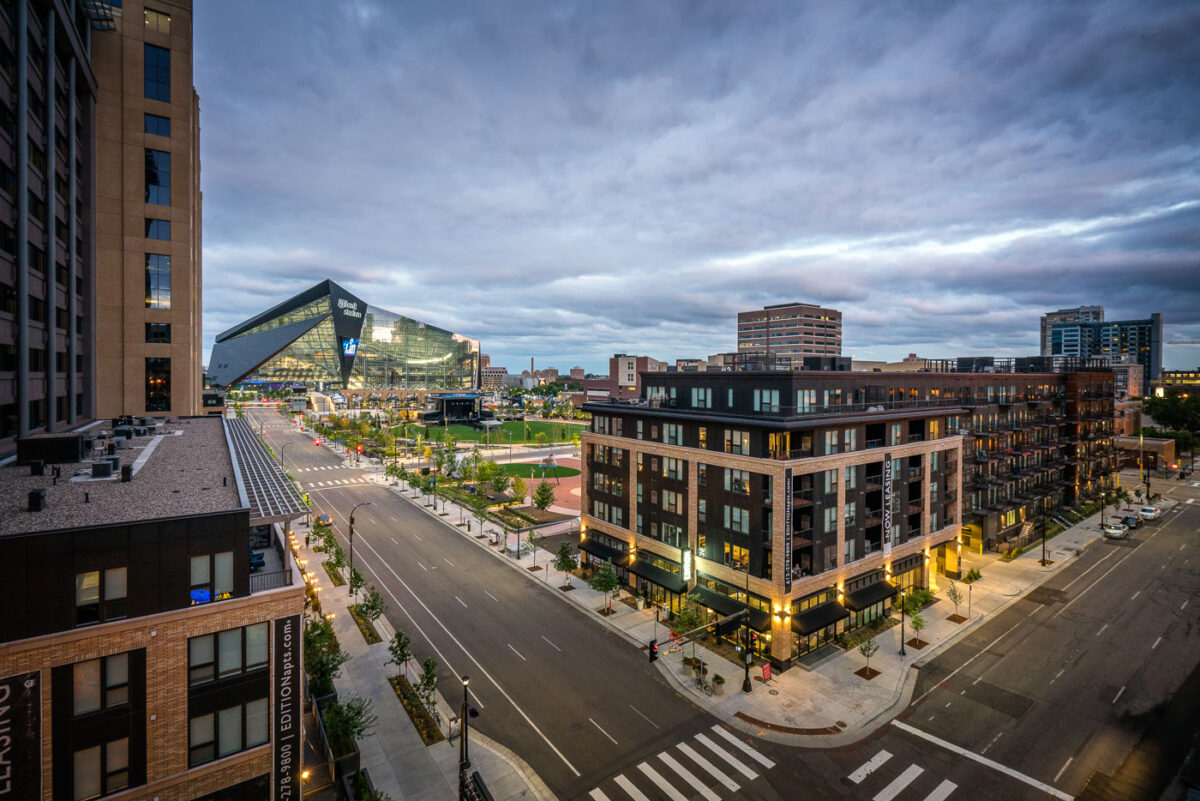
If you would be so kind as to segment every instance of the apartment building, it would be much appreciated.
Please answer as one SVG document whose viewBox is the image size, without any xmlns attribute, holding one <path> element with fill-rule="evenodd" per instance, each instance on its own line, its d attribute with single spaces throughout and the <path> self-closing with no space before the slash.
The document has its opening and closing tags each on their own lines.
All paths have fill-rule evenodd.
<svg viewBox="0 0 1200 801">
<path fill-rule="evenodd" d="M 767 306 L 760 310 L 738 312 L 737 349 L 739 353 L 751 352 L 787 358 L 794 358 L 808 355 L 823 356 L 841 356 L 842 336 L 842 315 L 840 311 L 802 303 L 786 303 Z"/>
<path fill-rule="evenodd" d="M 644 374 L 644 395 L 636 401 L 586 404 L 594 422 L 584 435 L 582 547 L 585 563 L 610 559 L 627 586 L 673 612 L 689 593 L 717 616 L 747 610 L 750 631 L 726 633 L 733 642 L 750 637 L 754 652 L 780 669 L 846 631 L 862 626 L 887 612 L 893 594 L 914 586 L 929 586 L 939 574 L 957 576 L 962 548 L 1004 550 L 1027 538 L 1038 512 L 1097 492 L 1111 481 L 1112 374 L 921 374 L 811 373 L 773 372 Z"/>
<path fill-rule="evenodd" d="M 1105 318 L 1104 306 L 1081 306 L 1073 308 L 1062 309 L 1042 315 L 1040 322 L 1040 355 L 1045 356 L 1054 355 L 1052 344 L 1052 329 L 1055 324 L 1059 324 L 1103 322 Z"/>
<path fill-rule="evenodd" d="M 108 5 L 112 14 L 111 29 L 92 36 L 91 63 L 96 75 L 96 253 L 97 417 L 201 414 L 202 371 L 201 354 L 201 223 L 199 101 L 193 86 L 192 0 L 128 0 Z"/>
<path fill-rule="evenodd" d="M 641 375 L 650 372 L 654 373 L 667 371 L 667 363 L 647 356 L 624 354 L 614 354 L 609 361 L 609 393 L 611 397 L 625 399 L 642 397 Z"/>
<path fill-rule="evenodd" d="M 1149 318 L 1137 320 L 1055 323 L 1050 326 L 1050 355 L 1083 358 L 1108 358 L 1112 363 L 1135 362 L 1143 367 L 1143 383 L 1148 385 L 1150 381 L 1158 379 L 1162 373 L 1163 323 L 1161 313 L 1152 313 Z"/>
<path fill-rule="evenodd" d="M 107 432 L 36 437 L 21 444 L 25 464 L 0 467 L 0 596 L 6 612 L 0 623 L 0 693 L 6 701 L 6 729 L 15 798 L 32 801 L 55 799 L 255 800 L 299 797 L 302 700 L 300 649 L 305 584 L 283 538 L 288 522 L 305 512 L 302 501 L 245 421 L 203 416 L 157 426 L 147 417 Z"/>
</svg>

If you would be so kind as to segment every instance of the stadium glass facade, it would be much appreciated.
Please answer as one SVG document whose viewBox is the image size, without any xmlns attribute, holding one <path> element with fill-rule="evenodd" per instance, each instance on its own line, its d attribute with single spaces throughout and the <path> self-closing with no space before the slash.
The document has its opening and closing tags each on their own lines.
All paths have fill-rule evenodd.
<svg viewBox="0 0 1200 801">
<path fill-rule="evenodd" d="M 325 281 L 217 336 L 210 361 L 209 379 L 215 386 L 229 386 L 238 382 L 272 384 L 302 383 L 318 390 L 469 389 L 478 386 L 479 341 L 365 303 L 332 281 Z"/>
</svg>

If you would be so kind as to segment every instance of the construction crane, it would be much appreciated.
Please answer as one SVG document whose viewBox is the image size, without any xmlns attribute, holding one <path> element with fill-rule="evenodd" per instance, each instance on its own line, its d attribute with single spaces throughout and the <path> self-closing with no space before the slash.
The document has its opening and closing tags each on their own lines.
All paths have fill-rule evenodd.
<svg viewBox="0 0 1200 801">
<path fill-rule="evenodd" d="M 1200 345 L 1200 340 L 1172 340 L 1165 343 L 1172 345 Z"/>
</svg>

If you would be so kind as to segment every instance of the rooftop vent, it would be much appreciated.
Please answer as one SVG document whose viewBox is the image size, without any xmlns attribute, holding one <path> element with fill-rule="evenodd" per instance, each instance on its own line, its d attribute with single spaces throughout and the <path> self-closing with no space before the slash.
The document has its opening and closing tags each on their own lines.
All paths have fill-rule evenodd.
<svg viewBox="0 0 1200 801">
<path fill-rule="evenodd" d="M 38 488 L 29 492 L 28 497 L 28 511 L 33 512 L 39 512 L 45 509 L 46 503 L 46 493 L 45 489 Z"/>
</svg>

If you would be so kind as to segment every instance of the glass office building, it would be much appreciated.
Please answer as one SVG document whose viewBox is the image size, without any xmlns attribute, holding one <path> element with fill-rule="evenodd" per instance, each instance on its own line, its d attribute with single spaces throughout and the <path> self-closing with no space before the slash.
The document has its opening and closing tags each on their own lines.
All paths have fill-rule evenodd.
<svg viewBox="0 0 1200 801">
<path fill-rule="evenodd" d="M 303 383 L 316 390 L 370 391 L 408 389 L 467 389 L 478 386 L 479 341 L 368 304 L 329 279 L 216 336 L 208 371 L 209 380 L 214 386 L 227 387 L 240 382 L 272 384 Z"/>
</svg>

